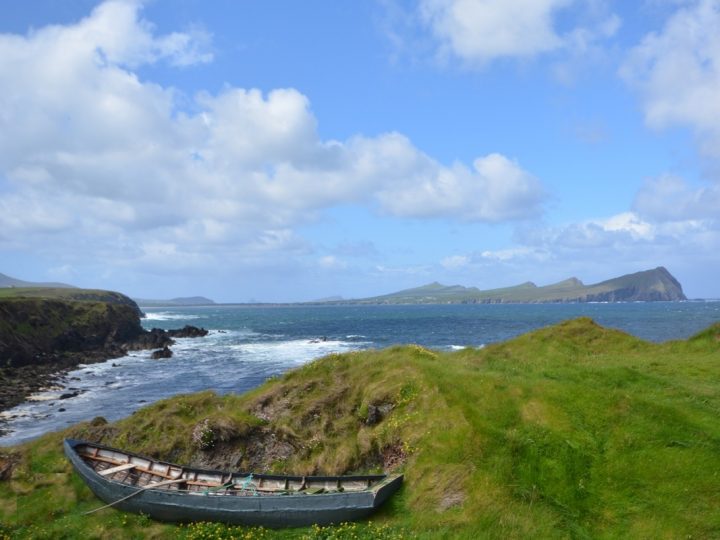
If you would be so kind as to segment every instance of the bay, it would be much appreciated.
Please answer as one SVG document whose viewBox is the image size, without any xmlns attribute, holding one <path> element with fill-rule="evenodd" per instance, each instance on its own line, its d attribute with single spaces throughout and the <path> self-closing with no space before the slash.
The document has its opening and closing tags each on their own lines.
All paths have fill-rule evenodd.
<svg viewBox="0 0 720 540">
<path fill-rule="evenodd" d="M 0 445 L 16 444 L 97 416 L 112 421 L 127 416 L 142 406 L 170 396 L 210 389 L 220 393 L 248 391 L 274 376 L 326 354 L 411 343 L 442 350 L 475 347 L 506 340 L 526 332 L 579 316 L 589 316 L 601 325 L 622 330 L 646 340 L 657 342 L 686 338 L 720 320 L 720 301 L 678 302 L 583 304 L 418 305 L 402 306 L 229 306 L 146 308 L 145 328 L 177 328 L 189 324 L 210 329 L 209 336 L 198 339 L 180 339 L 172 348 L 175 356 L 167 360 L 151 360 L 149 351 L 136 352 L 122 358 L 85 366 L 70 372 L 65 387 L 35 395 L 34 400 L 2 413 L 8 432 L 0 438 Z M 75 397 L 59 399 L 63 393 L 78 393 Z"/>
</svg>

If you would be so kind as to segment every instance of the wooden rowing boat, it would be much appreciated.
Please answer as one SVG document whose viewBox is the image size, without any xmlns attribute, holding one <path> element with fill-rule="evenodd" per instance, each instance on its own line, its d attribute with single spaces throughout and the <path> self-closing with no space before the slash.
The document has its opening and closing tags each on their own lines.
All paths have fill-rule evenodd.
<svg viewBox="0 0 720 540">
<path fill-rule="evenodd" d="M 65 453 L 77 472 L 97 496 L 108 505 L 126 511 L 143 513 L 154 519 L 173 522 L 218 521 L 230 524 L 257 525 L 276 527 L 319 525 L 355 520 L 368 516 L 401 486 L 403 475 L 309 476 L 292 476 L 226 472 L 179 466 L 90 442 L 67 439 L 64 443 Z"/>
</svg>

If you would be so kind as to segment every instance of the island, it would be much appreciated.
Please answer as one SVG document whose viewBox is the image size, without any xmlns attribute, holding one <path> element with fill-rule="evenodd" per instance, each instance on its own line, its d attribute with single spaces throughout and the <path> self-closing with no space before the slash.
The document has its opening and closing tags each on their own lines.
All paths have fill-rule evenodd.
<svg viewBox="0 0 720 540">
<path fill-rule="evenodd" d="M 663 266 L 653 269 L 625 275 L 594 284 L 588 285 L 574 277 L 547 286 L 538 286 L 531 281 L 510 287 L 486 290 L 458 285 L 448 286 L 435 282 L 419 287 L 379 296 L 360 299 L 329 302 L 324 303 L 361 304 L 480 304 L 503 303 L 557 303 L 580 302 L 625 302 L 648 301 L 682 301 L 687 299 L 678 280 Z"/>
</svg>

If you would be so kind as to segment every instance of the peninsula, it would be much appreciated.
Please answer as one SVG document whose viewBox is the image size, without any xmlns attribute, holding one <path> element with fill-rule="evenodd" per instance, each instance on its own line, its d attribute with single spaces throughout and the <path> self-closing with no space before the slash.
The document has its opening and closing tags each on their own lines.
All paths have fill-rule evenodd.
<svg viewBox="0 0 720 540">
<path fill-rule="evenodd" d="M 559 303 L 584 302 L 687 301 L 680 282 L 663 267 L 625 275 L 594 284 L 588 285 L 574 277 L 550 285 L 538 286 L 531 281 L 510 287 L 486 290 L 458 285 L 447 286 L 436 282 L 419 287 L 408 289 L 385 295 L 361 299 L 339 301 L 332 303 L 355 304 L 468 304 L 491 303 Z"/>
</svg>

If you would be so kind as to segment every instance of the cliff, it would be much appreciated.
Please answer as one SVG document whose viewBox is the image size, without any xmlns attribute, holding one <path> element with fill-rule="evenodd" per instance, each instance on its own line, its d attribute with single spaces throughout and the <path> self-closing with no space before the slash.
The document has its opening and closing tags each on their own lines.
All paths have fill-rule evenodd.
<svg viewBox="0 0 720 540">
<path fill-rule="evenodd" d="M 125 295 L 111 291 L 52 288 L 0 288 L 0 411 L 21 403 L 31 393 L 55 383 L 60 373 L 81 363 L 91 363 L 124 356 L 129 350 L 166 348 L 177 337 L 200 337 L 207 334 L 206 330 L 188 326 L 182 329 L 166 331 L 160 329 L 144 330 L 140 324 L 141 312 L 137 304 Z"/>
<path fill-rule="evenodd" d="M 21 297 L 0 299 L 0 367 L 16 367 L 61 362 L 62 358 L 78 353 L 99 355 L 107 358 L 123 355 L 122 345 L 137 339 L 144 331 L 140 324 L 139 311 L 136 305 L 90 300 L 85 301 L 45 298 Z"/>
</svg>

